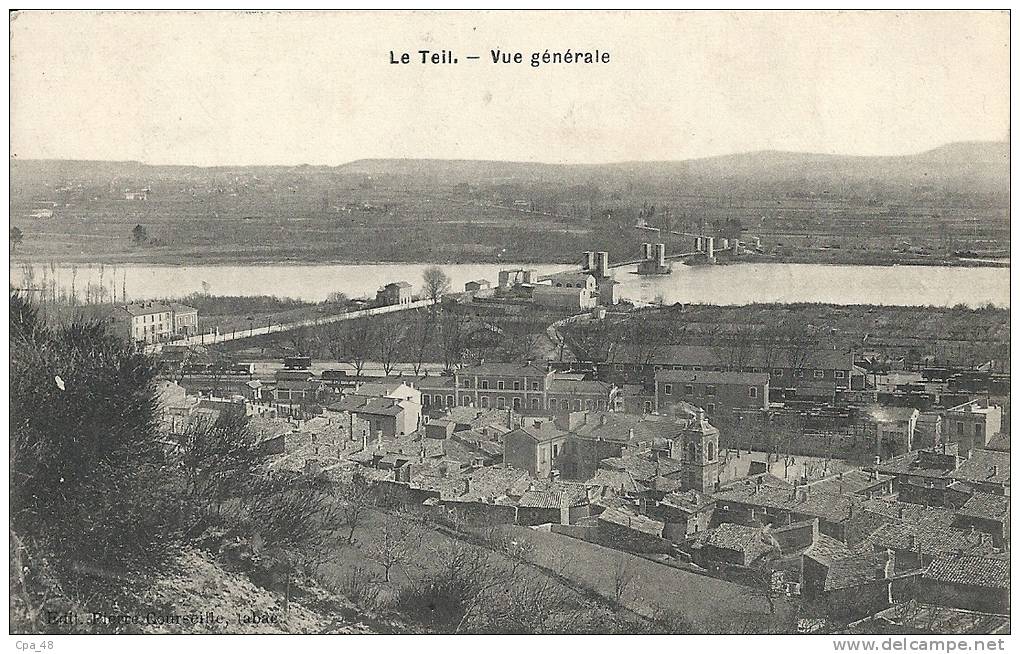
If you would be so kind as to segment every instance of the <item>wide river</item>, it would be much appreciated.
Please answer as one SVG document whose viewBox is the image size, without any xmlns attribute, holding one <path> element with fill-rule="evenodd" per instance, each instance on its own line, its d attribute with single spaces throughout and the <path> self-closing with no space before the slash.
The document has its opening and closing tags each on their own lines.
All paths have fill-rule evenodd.
<svg viewBox="0 0 1020 654">
<path fill-rule="evenodd" d="M 674 264 L 674 274 L 667 276 L 637 276 L 631 267 L 614 269 L 620 297 L 634 300 L 723 304 L 818 302 L 848 305 L 863 304 L 952 306 L 960 304 L 976 307 L 988 304 L 1009 308 L 1010 298 L 1009 268 L 921 266 L 865 266 L 774 263 L 752 263 L 731 265 L 689 266 Z M 273 295 L 319 302 L 336 290 L 353 297 L 371 297 L 379 287 L 391 281 L 407 280 L 419 293 L 425 264 L 345 264 L 301 265 L 261 264 L 247 266 L 235 265 L 202 265 L 183 267 L 157 265 L 78 266 L 74 278 L 79 296 L 89 281 L 116 287 L 118 296 L 124 286 L 130 300 L 181 297 L 204 290 L 215 295 Z M 453 290 L 462 290 L 466 281 L 484 278 L 496 283 L 499 269 L 516 267 L 512 264 L 452 264 L 439 266 L 451 277 Z M 66 288 L 71 286 L 71 267 L 36 265 L 33 273 L 36 287 L 44 273 Z M 570 268 L 564 264 L 526 265 L 541 274 Z M 15 264 L 11 268 L 11 283 L 17 286 L 24 282 L 22 266 Z"/>
</svg>

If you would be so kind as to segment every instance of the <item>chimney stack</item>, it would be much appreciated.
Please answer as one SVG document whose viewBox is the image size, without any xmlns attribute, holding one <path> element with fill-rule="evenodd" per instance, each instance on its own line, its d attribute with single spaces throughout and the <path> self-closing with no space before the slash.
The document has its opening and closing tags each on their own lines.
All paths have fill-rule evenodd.
<svg viewBox="0 0 1020 654">
<path fill-rule="evenodd" d="M 655 246 L 655 252 L 657 264 L 658 267 L 665 267 L 665 243 L 657 243 Z"/>
</svg>

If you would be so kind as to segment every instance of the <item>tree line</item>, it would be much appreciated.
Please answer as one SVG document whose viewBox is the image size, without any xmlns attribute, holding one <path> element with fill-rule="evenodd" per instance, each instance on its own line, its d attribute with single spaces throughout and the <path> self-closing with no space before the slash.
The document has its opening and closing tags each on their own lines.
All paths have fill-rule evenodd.
<svg viewBox="0 0 1020 654">
<path fill-rule="evenodd" d="M 76 629 L 74 625 L 53 626 L 46 616 L 66 612 L 114 611 L 169 567 L 183 548 L 202 546 L 220 555 L 242 536 L 251 551 L 244 558 L 249 574 L 281 582 L 333 549 L 343 534 L 337 527 L 357 518 L 349 508 L 363 499 L 367 483 L 356 475 L 339 484 L 323 478 L 271 471 L 247 418 L 224 411 L 215 421 L 198 422 L 176 433 L 161 427 L 156 387 L 159 365 L 118 338 L 103 321 L 80 319 L 64 324 L 51 324 L 34 304 L 17 294 L 10 294 L 10 450 L 11 632 L 28 633 Z"/>
</svg>

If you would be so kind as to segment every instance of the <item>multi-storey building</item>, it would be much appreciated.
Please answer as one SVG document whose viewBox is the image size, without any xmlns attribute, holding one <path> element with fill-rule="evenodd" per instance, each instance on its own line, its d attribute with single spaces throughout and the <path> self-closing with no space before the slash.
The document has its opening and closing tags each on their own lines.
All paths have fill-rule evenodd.
<svg viewBox="0 0 1020 654">
<path fill-rule="evenodd" d="M 399 305 L 411 303 L 413 299 L 412 294 L 412 287 L 407 281 L 401 281 L 388 284 L 377 291 L 376 302 L 381 305 Z"/>
<path fill-rule="evenodd" d="M 455 377 L 458 405 L 482 408 L 506 408 L 523 411 L 566 413 L 570 411 L 589 410 L 615 410 L 620 408 L 619 389 L 604 382 L 585 380 L 581 376 L 548 372 L 532 363 L 483 363 L 456 371 Z"/>
<path fill-rule="evenodd" d="M 532 477 L 543 479 L 551 476 L 555 461 L 563 450 L 568 438 L 568 433 L 560 429 L 551 421 L 528 423 L 507 433 L 504 437 L 503 457 L 506 465 L 528 471 Z"/>
<path fill-rule="evenodd" d="M 831 401 L 837 392 L 851 389 L 854 372 L 852 351 L 831 349 L 803 350 L 776 348 L 768 350 L 762 347 L 747 348 L 709 345 L 673 345 L 650 352 L 620 352 L 613 363 L 591 363 L 598 379 L 618 384 L 630 383 L 650 385 L 656 372 L 663 370 L 680 370 L 698 372 L 734 371 L 766 374 L 769 378 L 770 392 L 788 398 L 814 398 Z"/>
<path fill-rule="evenodd" d="M 660 412 L 666 412 L 674 404 L 685 402 L 702 408 L 711 419 L 726 424 L 732 422 L 734 409 L 768 409 L 769 375 L 761 373 L 667 370 L 655 372 L 655 409 Z"/>
<path fill-rule="evenodd" d="M 1001 431 L 1002 413 L 1001 406 L 989 406 L 985 401 L 973 401 L 952 408 L 946 411 L 943 421 L 942 434 L 946 442 L 959 443 L 960 456 L 966 456 L 974 448 L 983 448 L 991 438 Z"/>
<path fill-rule="evenodd" d="M 179 303 L 170 303 L 172 314 L 172 326 L 173 334 L 179 336 L 190 336 L 198 333 L 198 309 Z"/>
<path fill-rule="evenodd" d="M 133 342 L 148 344 L 158 343 L 168 340 L 173 333 L 173 309 L 171 305 L 158 302 L 141 302 L 115 307 L 112 316 L 115 329 L 123 336 Z"/>
</svg>

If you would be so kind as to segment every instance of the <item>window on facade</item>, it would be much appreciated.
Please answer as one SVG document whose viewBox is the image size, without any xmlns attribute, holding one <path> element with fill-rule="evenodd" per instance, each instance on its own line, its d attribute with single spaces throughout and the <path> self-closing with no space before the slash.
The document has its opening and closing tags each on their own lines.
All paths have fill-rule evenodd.
<svg viewBox="0 0 1020 654">
<path fill-rule="evenodd" d="M 516 391 L 521 390 L 520 382 L 519 381 L 515 381 L 513 384 L 513 389 Z"/>
<path fill-rule="evenodd" d="M 532 381 L 531 385 L 531 389 L 535 391 L 539 390 L 539 383 L 536 381 Z"/>
<path fill-rule="evenodd" d="M 580 411 L 581 409 L 581 401 L 579 398 L 575 403 L 575 409 L 576 411 Z"/>
<path fill-rule="evenodd" d="M 514 409 L 520 409 L 521 407 L 521 402 L 520 398 L 515 397 L 514 399 L 513 397 L 512 404 Z"/>
<path fill-rule="evenodd" d="M 668 383 L 664 385 L 664 392 L 667 396 L 672 394 L 672 384 Z"/>
<path fill-rule="evenodd" d="M 446 399 L 447 399 L 447 406 L 453 406 L 454 404 L 454 398 L 452 395 L 448 395 Z"/>
<path fill-rule="evenodd" d="M 469 406 L 470 402 L 470 396 L 466 395 L 463 395 L 461 399 L 461 405 L 464 406 Z"/>
<path fill-rule="evenodd" d="M 749 387 L 749 397 L 752 398 L 757 398 L 758 396 L 758 391 L 757 387 Z"/>
<path fill-rule="evenodd" d="M 585 409 L 590 412 L 592 408 L 592 404 L 591 400 L 586 400 L 585 403 Z"/>
<path fill-rule="evenodd" d="M 687 395 L 693 395 L 694 391 L 694 389 L 693 385 L 685 385 L 684 390 L 684 394 Z"/>
<path fill-rule="evenodd" d="M 556 410 L 557 406 L 557 400 L 553 398 L 552 397 L 549 401 L 549 406 L 550 410 Z"/>
<path fill-rule="evenodd" d="M 713 385 L 708 385 L 706 388 L 706 393 L 710 396 L 714 396 L 716 393 L 716 387 Z"/>
<path fill-rule="evenodd" d="M 489 408 L 489 398 L 485 396 L 482 396 L 480 402 L 481 400 L 481 407 L 484 408 Z"/>
<path fill-rule="evenodd" d="M 559 445 L 557 444 L 553 444 L 553 458 L 555 458 L 559 456 Z"/>
<path fill-rule="evenodd" d="M 804 376 L 804 371 L 802 370 L 796 370 L 794 374 L 796 378 L 803 378 Z"/>
<path fill-rule="evenodd" d="M 430 406 L 430 396 L 426 395 L 423 395 L 423 405 L 426 406 Z"/>
<path fill-rule="evenodd" d="M 957 431 L 958 435 L 963 435 L 964 431 L 964 425 L 961 421 L 960 423 L 957 423 Z"/>
<path fill-rule="evenodd" d="M 715 446 L 713 442 L 709 442 L 707 445 L 707 459 L 709 462 L 714 461 L 715 457 Z"/>
<path fill-rule="evenodd" d="M 505 386 L 504 381 L 500 380 L 498 381 L 497 382 L 497 390 L 504 390 Z"/>
<path fill-rule="evenodd" d="M 845 371 L 841 370 L 836 370 L 834 373 L 835 378 L 838 379 L 844 379 L 845 377 Z"/>
<path fill-rule="evenodd" d="M 651 412 L 652 410 L 652 403 L 649 401 L 645 401 L 644 404 L 644 411 L 647 412 Z"/>
<path fill-rule="evenodd" d="M 700 366 L 694 366 L 693 369 L 695 371 L 701 371 L 702 369 L 702 367 Z"/>
<path fill-rule="evenodd" d="M 533 409 L 537 409 L 539 404 L 539 402 L 538 398 L 532 398 L 531 401 L 531 406 Z"/>
<path fill-rule="evenodd" d="M 715 409 L 715 404 L 713 403 L 708 403 L 706 409 L 706 413 L 710 414 L 714 413 Z"/>
<path fill-rule="evenodd" d="M 489 386 L 488 380 L 481 380 L 480 385 L 481 383 L 481 389 L 486 390 L 490 387 Z"/>
<path fill-rule="evenodd" d="M 471 386 L 471 382 L 469 379 L 465 379 L 462 383 L 462 387 L 465 388 L 470 388 Z"/>
<path fill-rule="evenodd" d="M 783 375 L 783 370 L 781 369 L 773 369 L 772 374 L 776 377 L 782 377 Z"/>
<path fill-rule="evenodd" d="M 824 370 L 813 370 L 813 375 L 815 379 L 823 379 L 824 377 Z"/>
</svg>

